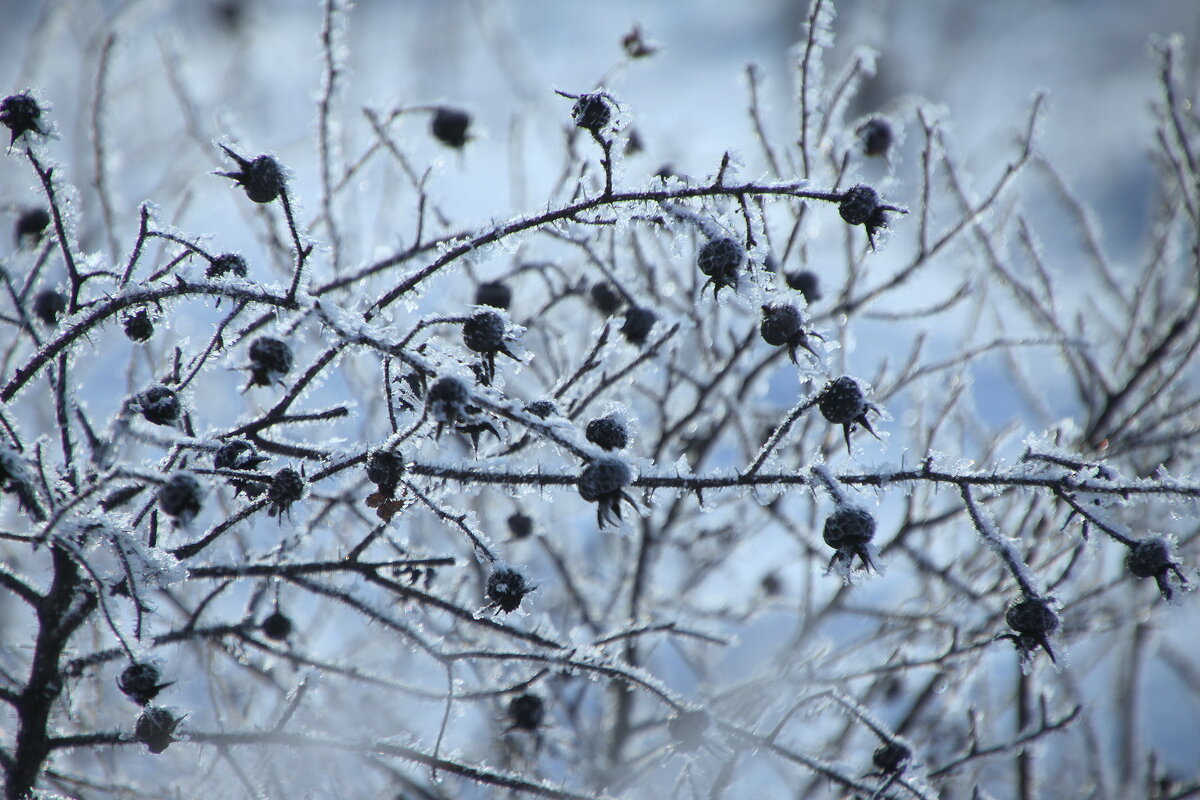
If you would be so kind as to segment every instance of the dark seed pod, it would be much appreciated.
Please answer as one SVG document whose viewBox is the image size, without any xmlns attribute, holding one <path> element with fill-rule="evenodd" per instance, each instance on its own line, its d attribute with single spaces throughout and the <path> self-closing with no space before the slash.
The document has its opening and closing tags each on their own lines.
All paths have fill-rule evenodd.
<svg viewBox="0 0 1200 800">
<path fill-rule="evenodd" d="M 1170 579 L 1172 573 L 1181 584 L 1186 584 L 1186 579 L 1178 564 L 1171 558 L 1169 542 L 1164 538 L 1157 535 L 1136 541 L 1131 547 L 1126 559 L 1126 566 L 1133 575 L 1140 579 L 1150 577 L 1155 578 L 1159 590 L 1168 601 L 1173 599 L 1174 591 Z"/>
<path fill-rule="evenodd" d="M 590 131 L 594 135 L 599 136 L 601 131 L 609 124 L 611 117 L 611 111 L 605 97 L 598 93 L 579 95 L 572 109 L 572 119 L 576 126 Z"/>
<path fill-rule="evenodd" d="M 525 514 L 520 512 L 516 512 L 507 518 L 507 525 L 512 536 L 516 539 L 522 539 L 527 538 L 532 534 L 533 528 L 533 522 L 532 518 Z"/>
<path fill-rule="evenodd" d="M 235 253 L 224 253 L 213 258 L 206 271 L 206 277 L 211 279 L 222 277 L 230 272 L 239 277 L 245 277 L 248 272 L 248 266 L 243 256 Z"/>
<path fill-rule="evenodd" d="M 267 489 L 267 497 L 269 501 L 268 516 L 274 517 L 289 514 L 292 505 L 300 500 L 304 496 L 305 481 L 297 470 L 286 467 L 276 473 Z"/>
<path fill-rule="evenodd" d="M 135 726 L 135 740 L 146 745 L 151 753 L 157 754 L 162 752 L 175 740 L 173 735 L 175 730 L 183 719 L 175 717 L 167 708 L 155 706 L 147 706 L 139 716 Z"/>
<path fill-rule="evenodd" d="M 744 250 L 738 242 L 730 237 L 709 240 L 700 250 L 697 259 L 698 269 L 709 278 L 701 291 L 709 285 L 713 285 L 714 297 L 719 294 L 720 289 L 728 287 L 737 290 L 740 268 L 745 259 Z"/>
<path fill-rule="evenodd" d="M 159 670 L 152 664 L 144 662 L 138 662 L 132 664 L 124 669 L 117 681 L 119 690 L 139 705 L 145 706 L 158 695 L 161 690 L 171 685 L 171 682 L 165 683 L 159 683 L 160 675 Z"/>
<path fill-rule="evenodd" d="M 252 470 L 268 460 L 268 457 L 260 455 L 250 443 L 239 439 L 233 439 L 222 445 L 214 454 L 214 467 L 218 469 L 247 470 Z"/>
<path fill-rule="evenodd" d="M 379 491 L 389 496 L 393 495 L 405 472 L 406 467 L 404 458 L 400 453 L 389 450 L 379 450 L 371 453 L 367 460 L 366 469 L 367 478 L 376 485 Z"/>
<path fill-rule="evenodd" d="M 595 308 L 603 315 L 610 316 L 616 313 L 622 306 L 624 302 L 623 298 L 612 285 L 606 282 L 591 285 L 589 292 L 590 300 Z"/>
<path fill-rule="evenodd" d="M 685 752 L 692 752 L 697 750 L 705 744 L 705 735 L 711 723 L 709 716 L 705 711 L 697 709 L 680 711 L 670 718 L 667 725 L 670 738 L 673 745 L 676 749 Z"/>
<path fill-rule="evenodd" d="M 785 281 L 790 289 L 801 292 L 807 302 L 810 306 L 822 298 L 818 275 L 814 272 L 806 270 L 785 273 Z"/>
<path fill-rule="evenodd" d="M 226 154 L 235 161 L 239 169 L 234 172 L 220 172 L 216 174 L 233 180 L 243 188 L 248 198 L 257 203 L 264 204 L 274 201 L 285 189 L 285 181 L 282 168 L 274 158 L 266 155 L 261 155 L 252 160 L 246 159 L 224 145 L 220 145 Z"/>
<path fill-rule="evenodd" d="M 147 421 L 157 425 L 172 425 L 178 420 L 181 414 L 181 408 L 176 394 L 171 389 L 159 384 L 150 387 L 134 398 L 133 405 L 134 410 L 138 410 Z"/>
<path fill-rule="evenodd" d="M 634 506 L 634 502 L 625 490 L 633 482 L 633 474 L 629 465 L 619 458 L 605 457 L 590 461 L 582 471 L 578 483 L 578 490 L 584 501 L 597 503 L 597 522 L 599 527 L 604 528 L 611 520 L 621 521 L 620 503 L 624 501 Z"/>
<path fill-rule="evenodd" d="M 264 636 L 275 641 L 284 641 L 289 637 L 294 627 L 291 619 L 277 610 L 264 619 L 260 626 Z"/>
<path fill-rule="evenodd" d="M 880 156 L 887 157 L 894 139 L 892 128 L 886 119 L 879 117 L 872 117 L 858 127 L 857 132 L 864 154 L 868 156 Z"/>
<path fill-rule="evenodd" d="M 771 304 L 762 306 L 763 317 L 760 327 L 760 334 L 767 343 L 773 346 L 781 346 L 790 343 L 798 334 L 803 335 L 803 319 L 801 313 L 795 306 L 788 304 Z"/>
<path fill-rule="evenodd" d="M 507 310 L 511 306 L 512 296 L 512 291 L 506 284 L 500 281 L 490 281 L 482 283 L 477 287 L 475 299 L 476 305 L 484 305 Z"/>
<path fill-rule="evenodd" d="M 826 544 L 836 551 L 830 562 L 831 566 L 839 561 L 848 568 L 856 555 L 868 570 L 874 568 L 868 548 L 875 535 L 876 525 L 874 517 L 863 508 L 842 505 L 826 518 L 823 531 L 823 538 Z"/>
<path fill-rule="evenodd" d="M 42 128 L 40 120 L 43 112 L 36 100 L 27 92 L 8 96 L 0 102 L 0 122 L 11 131 L 10 148 L 23 135 L 30 132 L 41 135 L 45 135 L 46 131 Z"/>
<path fill-rule="evenodd" d="M 525 577 L 510 567 L 498 567 L 489 575 L 486 586 L 486 596 L 489 600 L 491 606 L 506 613 L 512 612 L 518 608 L 524 596 L 534 589 L 526 584 Z"/>
<path fill-rule="evenodd" d="M 467 112 L 457 109 L 445 107 L 440 107 L 434 113 L 430 129 L 433 136 L 444 145 L 457 149 L 462 149 L 469 139 L 468 132 L 472 118 Z"/>
<path fill-rule="evenodd" d="M 252 342 L 248 352 L 250 363 L 248 368 L 250 372 L 250 381 L 247 386 L 268 386 L 289 372 L 293 365 L 293 356 L 290 348 L 284 341 L 271 337 L 259 337 Z"/>
<path fill-rule="evenodd" d="M 873 752 L 873 764 L 878 771 L 885 775 L 892 775 L 903 771 L 912 757 L 911 749 L 897 741 L 884 743 Z"/>
<path fill-rule="evenodd" d="M 508 705 L 507 711 L 511 724 L 508 730 L 520 730 L 532 732 L 538 730 L 544 721 L 545 713 L 544 702 L 540 696 L 530 693 L 524 693 L 511 699 Z"/>
<path fill-rule="evenodd" d="M 643 307 L 632 307 L 627 310 L 621 330 L 626 340 L 632 344 L 640 346 L 647 340 L 657 321 L 657 316 L 654 311 Z"/>
<path fill-rule="evenodd" d="M 629 441 L 629 431 L 626 425 L 615 416 L 611 415 L 591 420 L 586 427 L 585 434 L 588 441 L 593 443 L 605 450 L 615 450 L 624 449 Z"/>
<path fill-rule="evenodd" d="M 154 330 L 153 321 L 145 309 L 140 309 L 134 314 L 126 317 L 123 322 L 123 327 L 126 337 L 134 342 L 143 343 L 147 341 L 153 336 Z"/>
<path fill-rule="evenodd" d="M 172 518 L 180 525 L 187 525 L 200 512 L 203 491 L 200 482 L 193 476 L 186 473 L 177 473 L 160 487 L 157 493 L 157 502 L 163 513 Z"/>
<path fill-rule="evenodd" d="M 456 378 L 447 376 L 440 378 L 431 385 L 426 395 L 426 403 L 432 417 L 440 423 L 456 424 L 465 414 L 470 397 L 469 389 L 464 382 Z"/>
<path fill-rule="evenodd" d="M 852 187 L 843 194 L 839 206 L 839 212 L 844 221 L 851 225 L 864 225 L 870 246 L 874 249 L 874 235 L 879 229 L 887 227 L 886 211 L 897 212 L 901 210 L 894 206 L 881 204 L 878 194 L 872 187 L 860 184 Z"/>
<path fill-rule="evenodd" d="M 504 319 L 497 312 L 486 310 L 479 310 L 463 324 L 463 334 L 464 344 L 473 351 L 481 353 L 494 353 L 498 351 L 504 346 L 505 324 Z"/>
<path fill-rule="evenodd" d="M 62 293 L 54 289 L 46 289 L 39 292 L 35 297 L 33 304 L 33 313 L 43 324 L 49 327 L 57 325 L 59 316 L 67 309 L 67 299 Z"/>
<path fill-rule="evenodd" d="M 1026 597 L 1009 607 L 1005 615 L 1006 623 L 1016 634 L 1013 638 L 1023 655 L 1031 654 L 1039 646 L 1046 650 L 1052 661 L 1057 661 L 1049 642 L 1049 636 L 1059 628 L 1059 619 L 1046 600 L 1033 597 Z"/>
<path fill-rule="evenodd" d="M 17 219 L 14 229 L 14 241 L 18 248 L 27 241 L 34 244 L 38 243 L 51 220 L 49 212 L 43 208 L 38 207 L 24 210 Z"/>
<path fill-rule="evenodd" d="M 850 448 L 850 434 L 855 425 L 860 425 L 874 436 L 875 434 L 866 416 L 867 412 L 875 409 L 866 399 L 862 389 L 857 380 L 849 376 L 842 376 L 828 383 L 818 398 L 818 405 L 822 414 L 830 423 L 843 425 L 848 452 Z"/>
<path fill-rule="evenodd" d="M 768 304 L 762 306 L 763 317 L 760 327 L 762 338 L 771 346 L 788 346 L 791 360 L 796 363 L 796 348 L 803 347 L 816 358 L 817 355 L 808 342 L 809 333 L 804 330 L 802 313 L 792 304 Z M 812 335 L 821 338 L 817 333 Z"/>
<path fill-rule="evenodd" d="M 554 403 L 548 400 L 540 400 L 527 404 L 524 408 L 525 412 L 537 417 L 544 419 L 559 414 Z"/>
</svg>

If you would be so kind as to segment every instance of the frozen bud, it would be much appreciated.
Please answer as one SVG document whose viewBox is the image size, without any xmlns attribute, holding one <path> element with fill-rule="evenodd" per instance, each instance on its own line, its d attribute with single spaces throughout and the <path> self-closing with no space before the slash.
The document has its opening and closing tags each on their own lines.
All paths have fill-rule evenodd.
<svg viewBox="0 0 1200 800">
<path fill-rule="evenodd" d="M 130 665 L 124 669 L 117 681 L 119 690 L 137 704 L 144 706 L 156 697 L 162 689 L 172 685 L 171 682 L 161 684 L 159 670 L 152 664 L 145 662 L 138 662 Z"/>
<path fill-rule="evenodd" d="M 248 266 L 243 256 L 235 253 L 225 253 L 212 258 L 206 272 L 206 278 L 218 278 L 230 273 L 239 277 L 245 277 L 248 272 Z"/>
<path fill-rule="evenodd" d="M 60 315 L 67 309 L 67 297 L 61 292 L 54 289 L 46 289 L 41 291 L 35 296 L 32 309 L 34 314 L 44 325 L 51 327 L 56 325 Z"/>
<path fill-rule="evenodd" d="M 645 343 L 657 321 L 657 315 L 651 309 L 640 307 L 631 307 L 626 313 L 622 327 L 621 332 L 629 343 L 640 346 Z"/>
<path fill-rule="evenodd" d="M 575 125 L 580 128 L 588 130 L 597 136 L 609 124 L 611 117 L 611 110 L 604 95 L 597 93 L 579 95 L 572 109 L 572 118 Z"/>
<path fill-rule="evenodd" d="M 524 693 L 511 699 L 508 705 L 508 716 L 511 722 L 510 730 L 536 731 L 542 725 L 545 715 L 545 707 L 542 698 L 532 693 Z"/>
<path fill-rule="evenodd" d="M 28 242 L 36 244 L 41 238 L 51 220 L 49 212 L 45 208 L 38 207 L 24 210 L 19 216 L 14 227 L 14 238 L 16 246 L 19 247 Z"/>
<path fill-rule="evenodd" d="M 701 248 L 697 257 L 697 265 L 700 271 L 709 278 L 704 286 L 713 285 L 714 298 L 722 288 L 732 288 L 737 291 L 739 270 L 745 259 L 745 253 L 741 245 L 732 238 L 724 237 L 709 240 Z"/>
<path fill-rule="evenodd" d="M 597 522 L 599 527 L 603 528 L 612 520 L 621 521 L 621 501 L 634 505 L 634 502 L 625 490 L 633 482 L 633 472 L 626 462 L 618 458 L 604 457 L 589 462 L 583 470 L 578 481 L 578 490 L 584 501 L 597 503 Z"/>
<path fill-rule="evenodd" d="M 302 499 L 304 494 L 305 482 L 299 472 L 294 469 L 285 467 L 276 473 L 267 489 L 267 497 L 269 501 L 268 516 L 274 517 L 289 514 L 292 505 Z"/>
<path fill-rule="evenodd" d="M 510 306 L 512 301 L 512 291 L 503 281 L 489 281 L 480 284 L 477 288 L 475 298 L 476 305 L 484 305 L 507 310 Z"/>
<path fill-rule="evenodd" d="M 286 640 L 293 630 L 293 623 L 291 619 L 280 611 L 276 610 L 264 619 L 260 626 L 264 636 L 275 641 L 282 641 Z"/>
<path fill-rule="evenodd" d="M 36 100 L 27 91 L 19 94 L 8 96 L 0 100 L 0 122 L 11 131 L 10 148 L 23 134 L 30 133 L 45 135 L 46 131 L 41 125 L 42 110 Z"/>
<path fill-rule="evenodd" d="M 163 513 L 172 518 L 180 525 L 187 525 L 200 512 L 203 493 L 201 485 L 195 477 L 186 473 L 177 473 L 159 488 L 157 495 L 157 502 Z"/>
<path fill-rule="evenodd" d="M 293 356 L 290 348 L 284 341 L 271 337 L 259 337 L 252 342 L 248 352 L 250 363 L 248 368 L 250 372 L 250 381 L 248 385 L 261 386 L 268 386 L 289 372 L 293 365 Z"/>
<path fill-rule="evenodd" d="M 840 506 L 826 518 L 823 531 L 823 538 L 826 544 L 836 550 L 830 564 L 840 562 L 849 568 L 854 557 L 858 557 L 866 568 L 872 569 L 873 565 L 868 547 L 874 538 L 876 530 L 876 522 L 873 516 L 864 509 L 852 506 Z"/>
<path fill-rule="evenodd" d="M 181 414 L 181 407 L 177 396 L 174 391 L 159 383 L 148 388 L 134 398 L 133 405 L 134 410 L 139 411 L 147 421 L 157 425 L 173 425 L 179 418 Z"/>
<path fill-rule="evenodd" d="M 614 314 L 620 309 L 624 302 L 622 297 L 610 283 L 603 282 L 592 285 L 589 291 L 590 300 L 595 308 L 603 315 L 610 316 Z"/>
<path fill-rule="evenodd" d="M 606 450 L 616 450 L 623 449 L 627 446 L 630 437 L 628 427 L 617 416 L 609 415 L 589 422 L 585 430 L 585 435 L 588 441 Z"/>
<path fill-rule="evenodd" d="M 440 107 L 434 112 L 430 129 L 433 136 L 444 145 L 457 149 L 463 148 L 469 139 L 468 131 L 471 123 L 471 116 L 463 110 L 445 107 Z"/>
<path fill-rule="evenodd" d="M 233 180 L 243 188 L 248 198 L 257 203 L 264 204 L 274 201 L 285 189 L 285 181 L 282 168 L 274 158 L 266 155 L 261 155 L 252 160 L 246 159 L 224 145 L 220 145 L 226 154 L 237 163 L 238 170 L 231 172 L 220 172 L 216 174 Z"/>
<path fill-rule="evenodd" d="M 143 711 L 136 722 L 135 731 L 135 740 L 146 745 L 150 752 L 156 754 L 163 752 L 175 739 L 173 733 L 182 720 L 175 717 L 171 711 L 165 708 L 156 706 L 148 706 Z"/>
<path fill-rule="evenodd" d="M 524 576 L 510 567 L 498 567 L 489 575 L 486 586 L 486 596 L 492 606 L 506 613 L 512 612 L 518 608 L 524 596 L 534 589 L 526 584 Z"/>
</svg>

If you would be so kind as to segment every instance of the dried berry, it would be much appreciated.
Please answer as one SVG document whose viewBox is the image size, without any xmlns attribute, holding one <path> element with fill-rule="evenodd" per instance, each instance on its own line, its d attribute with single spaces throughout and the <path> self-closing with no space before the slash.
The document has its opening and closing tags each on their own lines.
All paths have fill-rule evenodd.
<svg viewBox="0 0 1200 800">
<path fill-rule="evenodd" d="M 133 410 L 140 412 L 147 421 L 157 425 L 172 425 L 180 418 L 181 410 L 178 398 L 174 391 L 160 384 L 154 384 L 133 399 L 131 406 Z"/>
<path fill-rule="evenodd" d="M 631 307 L 626 312 L 621 332 L 629 343 L 640 346 L 645 343 L 657 321 L 657 316 L 654 311 L 643 307 Z"/>
<path fill-rule="evenodd" d="M 826 384 L 818 399 L 818 405 L 822 414 L 830 423 L 842 425 L 848 450 L 850 450 L 850 435 L 856 424 L 860 425 L 878 439 L 866 416 L 868 411 L 878 410 L 868 402 L 858 381 L 849 376 L 842 376 Z"/>
<path fill-rule="evenodd" d="M 0 123 L 9 129 L 11 133 L 10 148 L 23 135 L 30 132 L 40 135 L 45 135 L 46 131 L 41 125 L 42 110 L 36 100 L 27 91 L 22 93 L 5 97 L 0 103 Z"/>
<path fill-rule="evenodd" d="M 715 298 L 721 288 L 730 287 L 737 291 L 738 279 L 738 272 L 745 259 L 745 253 L 741 245 L 732 238 L 725 237 L 708 240 L 701 248 L 697 257 L 698 269 L 709 278 L 701 289 L 701 294 L 708 285 L 712 285 Z"/>
<path fill-rule="evenodd" d="M 826 544 L 835 549 L 835 553 L 831 559 L 830 566 L 839 562 L 847 568 L 851 566 L 853 559 L 857 556 L 868 570 L 874 569 L 868 547 L 875 535 L 876 525 L 874 517 L 864 509 L 857 507 L 844 505 L 839 507 L 825 519 L 823 537 Z"/>
<path fill-rule="evenodd" d="M 175 730 L 183 719 L 175 717 L 167 708 L 155 706 L 147 706 L 139 716 L 135 726 L 135 740 L 146 745 L 151 753 L 157 754 L 162 752 L 175 740 L 173 735 Z"/>
<path fill-rule="evenodd" d="M 626 462 L 618 458 L 603 457 L 589 462 L 582 472 L 578 481 L 578 490 L 584 501 L 597 503 L 597 522 L 599 527 L 603 528 L 614 519 L 619 522 L 621 518 L 621 501 L 628 502 L 632 507 L 636 504 L 625 490 L 633 481 L 633 472 Z"/>
<path fill-rule="evenodd" d="M 508 705 L 507 713 L 511 722 L 509 730 L 521 730 L 533 732 L 540 728 L 544 720 L 545 714 L 545 707 L 542 698 L 532 693 L 524 693 L 511 699 Z"/>
<path fill-rule="evenodd" d="M 36 295 L 32 307 L 34 315 L 45 325 L 49 327 L 57 324 L 59 316 L 67 309 L 67 300 L 64 294 L 54 289 L 44 289 Z"/>
<path fill-rule="evenodd" d="M 594 136 L 599 137 L 602 130 L 609 124 L 611 117 L 611 111 L 607 97 L 600 93 L 579 95 L 572 109 L 572 118 L 575 125 L 580 128 L 590 131 Z"/>
<path fill-rule="evenodd" d="M 791 360 L 796 363 L 796 348 L 803 347 L 815 357 L 819 358 L 808 342 L 808 336 L 822 337 L 818 334 L 804 330 L 802 313 L 792 304 L 764 304 L 762 308 L 763 315 L 760 330 L 763 339 L 772 346 L 788 346 Z"/>
<path fill-rule="evenodd" d="M 1004 634 L 1015 642 L 1023 657 L 1031 655 L 1040 646 L 1046 651 L 1052 661 L 1057 661 L 1048 638 L 1059 628 L 1059 619 L 1046 600 L 1033 597 L 1026 597 L 1009 607 L 1006 613 L 1006 623 L 1016 634 Z"/>
<path fill-rule="evenodd" d="M 477 287 L 475 299 L 476 305 L 484 305 L 507 310 L 511 306 L 512 296 L 512 291 L 506 284 L 500 281 L 490 281 L 482 283 Z"/>
<path fill-rule="evenodd" d="M 1158 536 L 1152 536 L 1138 541 L 1131 545 L 1126 560 L 1126 566 L 1132 574 L 1140 579 L 1150 577 L 1155 578 L 1159 590 L 1168 601 L 1173 599 L 1173 588 L 1170 581 L 1171 572 L 1182 583 L 1186 584 L 1186 579 L 1179 566 L 1171 557 L 1169 544 L 1165 538 Z"/>
<path fill-rule="evenodd" d="M 367 460 L 366 469 L 367 478 L 377 487 L 378 491 L 389 497 L 393 496 L 397 487 L 405 472 L 406 465 L 403 457 L 400 453 L 389 450 L 379 450 L 371 453 Z"/>
<path fill-rule="evenodd" d="M 431 123 L 431 134 L 444 145 L 457 149 L 462 149 L 469 139 L 468 132 L 472 118 L 467 112 L 457 109 L 445 107 L 439 107 L 434 113 Z"/>
<path fill-rule="evenodd" d="M 45 517 L 38 501 L 32 474 L 21 454 L 0 439 L 0 491 L 16 494 L 21 508 L 39 521 Z"/>
<path fill-rule="evenodd" d="M 293 623 L 291 619 L 278 610 L 276 610 L 264 619 L 260 626 L 264 636 L 275 641 L 283 641 L 287 639 L 293 630 Z"/>
<path fill-rule="evenodd" d="M 887 227 L 886 211 L 905 213 L 898 207 L 881 204 L 878 194 L 872 187 L 860 184 L 852 187 L 843 194 L 839 204 L 839 212 L 844 221 L 851 225 L 861 225 L 865 227 L 871 249 L 875 248 L 874 235 L 879 229 Z"/>
<path fill-rule="evenodd" d="M 239 439 L 233 439 L 222 445 L 214 454 L 214 468 L 219 469 L 242 470 L 253 470 L 270 458 L 260 455 L 250 443 Z"/>
<path fill-rule="evenodd" d="M 785 281 L 790 289 L 801 292 L 807 303 L 811 305 L 821 299 L 821 294 L 818 274 L 814 272 L 806 270 L 785 273 Z"/>
<path fill-rule="evenodd" d="M 669 736 L 674 747 L 678 750 L 685 752 L 692 752 L 697 750 L 705 744 L 705 735 L 711 723 L 709 716 L 705 711 L 699 709 L 685 710 L 679 711 L 671 717 L 667 724 Z"/>
<path fill-rule="evenodd" d="M 46 209 L 38 207 L 24 210 L 17 219 L 14 229 L 14 238 L 16 246 L 20 247 L 27 242 L 34 244 L 38 243 L 51 220 L 50 213 Z"/>
<path fill-rule="evenodd" d="M 588 441 L 593 443 L 605 450 L 615 450 L 624 449 L 629 441 L 629 430 L 625 423 L 613 414 L 590 421 L 586 427 L 585 434 Z"/>
<path fill-rule="evenodd" d="M 501 353 L 515 360 L 516 356 L 509 350 L 505 342 L 505 322 L 502 316 L 494 311 L 483 309 L 472 315 L 463 325 L 463 340 L 468 349 L 481 354 L 482 358 L 481 382 L 487 385 L 494 379 L 496 354 Z"/>
<path fill-rule="evenodd" d="M 157 493 L 157 502 L 163 513 L 175 520 L 177 524 L 186 526 L 200 512 L 203 492 L 200 482 L 192 475 L 185 473 L 177 473 L 160 487 Z"/>
<path fill-rule="evenodd" d="M 127 316 L 122 323 L 125 334 L 131 341 L 141 343 L 148 341 L 153 336 L 154 330 L 153 321 L 145 309 L 140 309 L 134 314 Z"/>
<path fill-rule="evenodd" d="M 267 497 L 269 501 L 268 516 L 274 517 L 289 514 L 292 505 L 302 499 L 304 493 L 305 481 L 299 472 L 294 469 L 286 467 L 276 473 L 267 489 Z"/>
<path fill-rule="evenodd" d="M 490 602 L 489 606 L 508 613 L 517 609 L 525 595 L 533 591 L 533 587 L 527 584 L 523 575 L 510 567 L 498 567 L 489 575 L 486 586 L 486 596 Z"/>
<path fill-rule="evenodd" d="M 426 395 L 427 407 L 432 418 L 438 422 L 438 435 L 440 436 L 443 424 L 456 425 L 467 413 L 467 408 L 470 398 L 470 393 L 466 383 L 456 378 L 447 376 L 440 378 L 431 385 Z"/>
<path fill-rule="evenodd" d="M 144 662 L 135 662 L 124 669 L 117 681 L 118 687 L 122 693 L 139 705 L 145 706 L 163 690 L 174 682 L 160 683 L 160 671 L 152 664 Z"/>
<path fill-rule="evenodd" d="M 258 337 L 251 343 L 248 353 L 250 362 L 248 368 L 250 372 L 250 380 L 246 387 L 252 386 L 269 386 L 291 370 L 293 363 L 293 356 L 290 348 L 284 341 L 271 337 Z"/>
<path fill-rule="evenodd" d="M 872 117 L 860 125 L 856 132 L 859 138 L 864 154 L 868 156 L 882 156 L 886 159 L 894 139 L 892 128 L 889 122 L 881 117 Z"/>
<path fill-rule="evenodd" d="M 616 313 L 622 306 L 624 302 L 623 298 L 610 283 L 603 282 L 592 285 L 589 291 L 590 300 L 595 308 L 605 316 L 610 316 Z"/>
<path fill-rule="evenodd" d="M 911 750 L 901 742 L 891 741 L 880 746 L 874 751 L 872 760 L 875 767 L 878 772 L 885 775 L 892 775 L 903 771 L 906 767 L 912 756 Z"/>
<path fill-rule="evenodd" d="M 206 277 L 211 279 L 222 277 L 230 272 L 239 277 L 245 277 L 248 272 L 248 266 L 243 256 L 235 253 L 225 253 L 212 258 L 206 272 Z"/>
<path fill-rule="evenodd" d="M 218 172 L 214 174 L 232 179 L 244 189 L 248 198 L 257 203 L 264 204 L 274 201 L 285 189 L 285 181 L 282 168 L 274 158 L 266 155 L 261 155 L 252 160 L 242 157 L 225 145 L 220 145 L 226 154 L 235 161 L 239 169 L 234 172 Z"/>
<path fill-rule="evenodd" d="M 548 400 L 540 400 L 529 403 L 524 408 L 524 412 L 543 419 L 559 414 L 554 403 Z"/>
<path fill-rule="evenodd" d="M 507 518 L 507 525 L 512 536 L 516 539 L 522 539 L 527 538 L 532 534 L 533 528 L 533 522 L 532 518 L 525 514 L 520 512 L 515 512 Z"/>
</svg>

